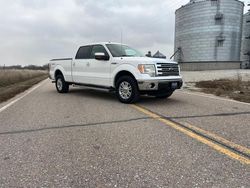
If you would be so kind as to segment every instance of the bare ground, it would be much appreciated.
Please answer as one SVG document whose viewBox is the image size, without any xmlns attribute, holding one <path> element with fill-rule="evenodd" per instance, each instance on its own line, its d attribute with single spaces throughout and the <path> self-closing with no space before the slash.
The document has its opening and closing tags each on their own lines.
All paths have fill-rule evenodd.
<svg viewBox="0 0 250 188">
<path fill-rule="evenodd" d="M 214 95 L 219 96 L 226 97 L 243 102 L 247 102 L 250 103 L 250 81 L 241 81 L 243 80 L 239 77 L 238 79 L 223 79 L 208 81 L 204 81 L 196 82 L 195 85 L 196 87 L 201 89 L 202 92 L 214 94 Z"/>
</svg>

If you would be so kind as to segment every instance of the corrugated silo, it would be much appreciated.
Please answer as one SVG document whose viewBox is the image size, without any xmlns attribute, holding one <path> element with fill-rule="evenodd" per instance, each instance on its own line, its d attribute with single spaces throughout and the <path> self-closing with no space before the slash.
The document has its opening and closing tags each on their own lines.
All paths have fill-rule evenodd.
<svg viewBox="0 0 250 188">
<path fill-rule="evenodd" d="M 240 57 L 242 34 L 242 23 L 244 3 L 237 0 L 191 0 L 189 3 L 176 10 L 175 46 L 176 55 L 174 60 L 179 62 L 183 70 L 201 70 L 224 69 L 233 69 L 240 68 Z"/>
<path fill-rule="evenodd" d="M 250 12 L 249 12 L 245 14 L 243 20 L 243 30 L 242 43 L 241 58 L 242 64 L 242 68 L 250 68 Z"/>
</svg>

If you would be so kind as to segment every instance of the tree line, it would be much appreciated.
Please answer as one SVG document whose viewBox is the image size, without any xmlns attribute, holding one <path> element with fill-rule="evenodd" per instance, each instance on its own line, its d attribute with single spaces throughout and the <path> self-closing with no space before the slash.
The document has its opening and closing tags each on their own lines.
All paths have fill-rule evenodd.
<svg viewBox="0 0 250 188">
<path fill-rule="evenodd" d="M 20 69 L 37 70 L 47 70 L 49 69 L 49 65 L 47 64 L 41 66 L 35 65 L 28 65 L 24 66 L 18 65 L 5 66 L 4 64 L 4 66 L 0 66 L 0 69 L 18 69 L 22 70 Z"/>
</svg>

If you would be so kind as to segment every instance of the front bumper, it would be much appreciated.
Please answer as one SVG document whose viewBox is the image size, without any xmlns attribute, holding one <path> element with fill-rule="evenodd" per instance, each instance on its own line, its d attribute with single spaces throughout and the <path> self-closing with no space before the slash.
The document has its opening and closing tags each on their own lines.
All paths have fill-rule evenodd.
<svg viewBox="0 0 250 188">
<path fill-rule="evenodd" d="M 182 87 L 183 83 L 182 79 L 168 79 L 166 80 L 150 80 L 138 81 L 138 87 L 140 91 L 154 91 L 168 89 L 166 90 L 171 90 L 180 89 Z"/>
</svg>

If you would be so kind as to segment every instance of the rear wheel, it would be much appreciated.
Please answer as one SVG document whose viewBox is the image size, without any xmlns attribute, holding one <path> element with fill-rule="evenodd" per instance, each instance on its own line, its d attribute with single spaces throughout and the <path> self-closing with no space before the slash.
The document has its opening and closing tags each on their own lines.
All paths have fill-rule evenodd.
<svg viewBox="0 0 250 188">
<path fill-rule="evenodd" d="M 63 75 L 57 75 L 56 77 L 56 81 L 55 85 L 56 83 L 56 88 L 59 93 L 67 93 L 69 90 L 69 84 L 65 82 Z"/>
<path fill-rule="evenodd" d="M 119 78 L 116 83 L 116 92 L 117 98 L 118 98 L 120 102 L 128 104 L 130 103 L 134 103 L 138 101 L 140 95 L 138 89 L 137 82 L 130 76 L 123 76 Z"/>
</svg>

